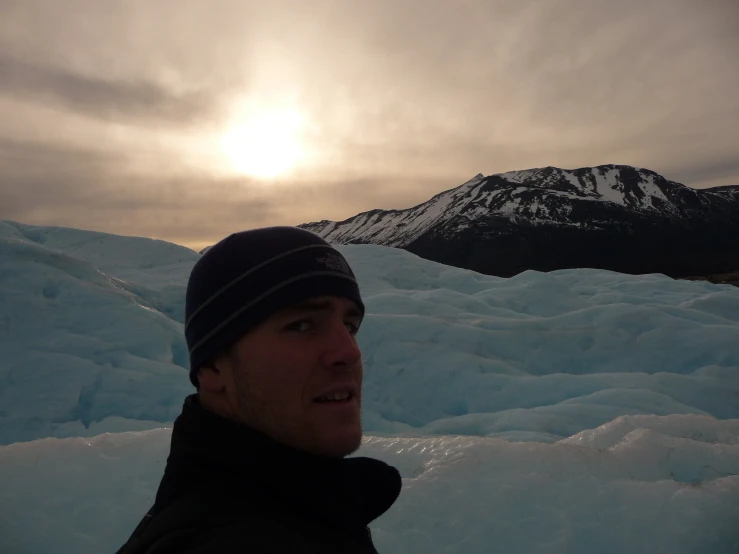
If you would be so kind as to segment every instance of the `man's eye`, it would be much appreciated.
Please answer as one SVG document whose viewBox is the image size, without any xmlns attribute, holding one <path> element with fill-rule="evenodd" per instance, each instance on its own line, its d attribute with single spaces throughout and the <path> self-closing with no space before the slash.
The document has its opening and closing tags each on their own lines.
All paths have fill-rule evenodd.
<svg viewBox="0 0 739 554">
<path fill-rule="evenodd" d="M 288 330 L 304 332 L 309 330 L 312 324 L 311 320 L 299 320 L 290 324 L 286 327 Z"/>
<path fill-rule="evenodd" d="M 346 324 L 347 328 L 352 335 L 358 334 L 357 333 L 359 329 L 359 325 L 351 322 L 346 322 Z"/>
</svg>

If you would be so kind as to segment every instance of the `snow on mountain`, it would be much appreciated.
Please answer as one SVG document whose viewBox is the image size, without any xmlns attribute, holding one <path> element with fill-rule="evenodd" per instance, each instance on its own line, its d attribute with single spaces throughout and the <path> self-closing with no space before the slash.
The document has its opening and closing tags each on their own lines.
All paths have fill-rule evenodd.
<svg viewBox="0 0 739 554">
<path fill-rule="evenodd" d="M 324 221 L 300 225 L 336 244 L 367 243 L 404 248 L 432 229 L 447 236 L 475 225 L 482 219 L 496 218 L 520 225 L 552 225 L 585 228 L 601 228 L 612 222 L 614 210 L 642 218 L 664 220 L 674 223 L 689 223 L 702 216 L 706 210 L 734 210 L 739 194 L 739 187 L 725 187 L 721 189 L 697 190 L 669 180 L 650 170 L 620 165 L 605 165 L 571 170 L 550 167 L 509 172 L 486 177 L 480 174 L 458 187 L 441 193 L 420 205 L 404 210 L 375 210 L 359 214 L 342 222 Z M 593 217 L 593 208 L 598 204 L 608 208 L 607 215 Z"/>
</svg>

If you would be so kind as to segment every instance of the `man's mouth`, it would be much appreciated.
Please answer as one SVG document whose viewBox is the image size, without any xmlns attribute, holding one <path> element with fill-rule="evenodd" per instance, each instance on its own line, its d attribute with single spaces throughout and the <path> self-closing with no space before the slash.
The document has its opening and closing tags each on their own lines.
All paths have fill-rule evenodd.
<svg viewBox="0 0 739 554">
<path fill-rule="evenodd" d="M 349 402 L 355 397 L 354 393 L 347 391 L 341 392 L 330 393 L 322 396 L 315 399 L 316 402 L 325 403 L 344 403 Z"/>
</svg>

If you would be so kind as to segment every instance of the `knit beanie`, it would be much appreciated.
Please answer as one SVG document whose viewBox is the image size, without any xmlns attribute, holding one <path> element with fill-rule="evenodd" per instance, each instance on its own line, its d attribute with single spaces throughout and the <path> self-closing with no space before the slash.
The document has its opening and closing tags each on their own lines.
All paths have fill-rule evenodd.
<svg viewBox="0 0 739 554">
<path fill-rule="evenodd" d="M 232 234 L 207 250 L 194 266 L 189 279 L 186 295 L 186 313 L 185 334 L 190 356 L 190 381 L 198 388 L 197 370 L 222 353 L 246 333 L 277 312 L 299 302 L 318 296 L 338 296 L 352 299 L 363 313 L 365 309 L 354 274 L 342 254 L 321 237 L 309 231 L 294 227 L 270 227 Z"/>
</svg>

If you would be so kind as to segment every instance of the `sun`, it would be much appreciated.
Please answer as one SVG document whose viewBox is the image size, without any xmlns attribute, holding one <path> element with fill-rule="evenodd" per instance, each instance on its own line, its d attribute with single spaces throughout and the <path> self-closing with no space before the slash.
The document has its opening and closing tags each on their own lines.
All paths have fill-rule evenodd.
<svg viewBox="0 0 739 554">
<path fill-rule="evenodd" d="M 305 125 L 305 116 L 295 107 L 269 107 L 252 105 L 240 109 L 230 118 L 232 122 L 223 134 L 219 145 L 233 172 L 259 178 L 273 178 L 281 176 L 295 168 L 305 155 L 305 145 L 302 137 Z"/>
</svg>

